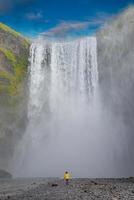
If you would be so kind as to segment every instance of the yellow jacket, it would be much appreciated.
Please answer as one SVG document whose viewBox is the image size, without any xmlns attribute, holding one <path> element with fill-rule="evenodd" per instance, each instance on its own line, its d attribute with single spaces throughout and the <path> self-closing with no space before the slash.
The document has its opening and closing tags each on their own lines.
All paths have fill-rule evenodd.
<svg viewBox="0 0 134 200">
<path fill-rule="evenodd" d="M 70 174 L 68 173 L 64 173 L 64 180 L 69 180 L 70 178 Z"/>
</svg>

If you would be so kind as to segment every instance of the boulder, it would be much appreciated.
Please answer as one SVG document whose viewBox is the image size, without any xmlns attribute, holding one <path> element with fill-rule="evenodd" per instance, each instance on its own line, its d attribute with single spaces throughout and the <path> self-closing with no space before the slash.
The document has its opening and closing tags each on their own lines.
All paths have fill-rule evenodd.
<svg viewBox="0 0 134 200">
<path fill-rule="evenodd" d="M 8 172 L 4 170 L 0 170 L 0 178 L 12 178 L 12 175 Z"/>
</svg>

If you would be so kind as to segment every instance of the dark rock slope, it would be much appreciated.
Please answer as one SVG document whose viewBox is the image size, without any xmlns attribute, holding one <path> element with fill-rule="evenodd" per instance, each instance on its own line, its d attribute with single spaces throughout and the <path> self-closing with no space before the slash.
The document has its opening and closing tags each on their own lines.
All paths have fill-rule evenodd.
<svg viewBox="0 0 134 200">
<path fill-rule="evenodd" d="M 7 26 L 1 23 L 0 24 L 0 168 L 4 168 L 7 169 L 8 164 L 13 153 L 14 147 L 19 139 L 25 127 L 26 117 L 26 108 L 27 104 L 25 88 L 25 81 L 27 76 L 27 72 L 29 52 L 29 48 L 30 44 L 29 41 L 18 33 Z"/>
<path fill-rule="evenodd" d="M 1 179 L 8 178 L 8 179 L 13 177 L 12 176 L 9 172 L 8 172 L 4 170 L 0 170 L 0 179 L 3 178 Z"/>
</svg>

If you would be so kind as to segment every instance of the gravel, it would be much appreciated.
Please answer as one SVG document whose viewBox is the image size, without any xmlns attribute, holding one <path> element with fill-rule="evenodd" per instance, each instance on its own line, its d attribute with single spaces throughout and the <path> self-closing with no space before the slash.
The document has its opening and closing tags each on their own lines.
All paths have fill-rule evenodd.
<svg viewBox="0 0 134 200">
<path fill-rule="evenodd" d="M 60 179 L 47 179 L 39 178 L 41 179 L 34 178 L 36 179 L 22 179 L 4 180 L 0 180 L 0 200 L 9 200 L 7 199 L 14 200 L 93 200 L 97 199 L 104 200 L 119 200 L 117 199 L 126 200 L 134 200 L 134 178 L 124 179 L 71 179 L 69 185 L 65 185 L 64 181 Z"/>
</svg>

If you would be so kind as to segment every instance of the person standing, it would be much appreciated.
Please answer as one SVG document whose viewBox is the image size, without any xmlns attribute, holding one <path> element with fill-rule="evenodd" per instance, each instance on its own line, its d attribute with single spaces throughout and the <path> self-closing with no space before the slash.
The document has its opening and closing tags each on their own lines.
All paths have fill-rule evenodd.
<svg viewBox="0 0 134 200">
<path fill-rule="evenodd" d="M 64 174 L 64 179 L 67 186 L 69 183 L 70 176 L 69 172 L 66 171 Z"/>
</svg>

